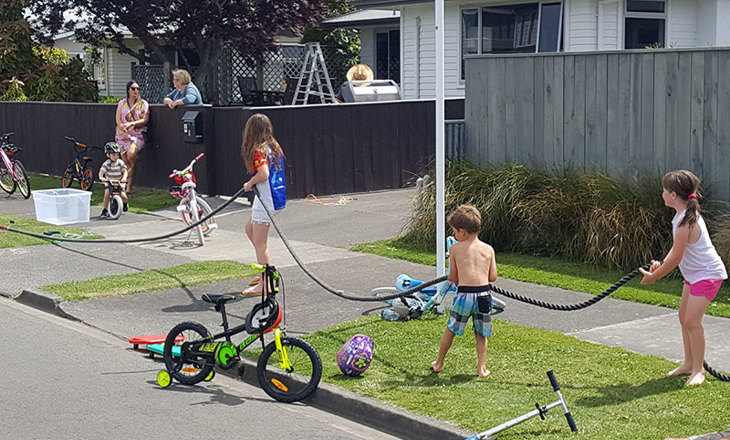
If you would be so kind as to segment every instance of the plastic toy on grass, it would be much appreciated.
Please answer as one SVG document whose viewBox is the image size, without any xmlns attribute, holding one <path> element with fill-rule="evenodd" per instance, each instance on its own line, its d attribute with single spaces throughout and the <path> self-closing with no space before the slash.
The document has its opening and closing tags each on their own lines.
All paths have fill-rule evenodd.
<svg viewBox="0 0 730 440">
<path fill-rule="evenodd" d="M 407 320 L 420 318 L 422 313 L 432 310 L 440 314 L 444 313 L 443 300 L 447 294 L 456 294 L 457 286 L 452 283 L 445 281 L 433 287 L 428 287 L 411 296 L 385 300 L 391 308 L 381 311 L 381 317 L 386 320 Z M 417 280 L 405 274 L 401 274 L 396 278 L 395 287 L 381 287 L 371 290 L 374 296 L 385 295 L 402 292 L 422 284 L 424 281 Z M 492 296 L 492 314 L 501 313 L 506 307 L 506 303 Z M 453 236 L 449 236 L 446 243 L 447 261 L 449 248 L 458 241 Z M 395 318 L 395 312 L 399 318 Z"/>
<path fill-rule="evenodd" d="M 360 375 L 370 366 L 372 360 L 374 345 L 373 340 L 369 337 L 365 335 L 357 334 L 342 346 L 337 355 L 337 363 L 342 373 L 348 376 L 353 377 Z"/>
</svg>

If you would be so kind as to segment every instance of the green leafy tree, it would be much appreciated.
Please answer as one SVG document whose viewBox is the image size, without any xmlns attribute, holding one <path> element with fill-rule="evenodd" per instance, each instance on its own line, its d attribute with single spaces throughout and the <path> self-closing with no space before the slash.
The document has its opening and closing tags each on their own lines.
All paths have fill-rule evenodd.
<svg viewBox="0 0 730 440">
<path fill-rule="evenodd" d="M 91 81 L 82 61 L 78 59 L 71 59 L 65 50 L 37 46 L 33 39 L 33 31 L 23 16 L 23 10 L 30 4 L 28 0 L 0 0 L 0 92 L 16 101 L 25 96 L 20 86 L 25 85 L 29 99 L 37 101 L 97 101 L 98 91 L 95 83 Z"/>
<path fill-rule="evenodd" d="M 290 30 L 300 35 L 306 26 L 316 24 L 320 18 L 320 11 L 324 6 L 324 0 L 208 0 L 32 0 L 31 9 L 38 18 L 38 25 L 53 34 L 62 29 L 73 30 L 77 40 L 85 43 L 92 47 L 101 47 L 108 44 L 115 46 L 119 52 L 130 55 L 142 63 L 167 61 L 175 65 L 175 49 L 188 49 L 199 55 L 200 63 L 194 73 L 194 80 L 207 100 L 214 94 L 214 78 L 219 58 L 225 45 L 229 44 L 239 51 L 243 57 L 262 58 L 264 53 L 272 49 L 277 35 Z M 131 47 L 125 36 L 126 30 L 143 43 L 143 48 Z M 72 14 L 63 15 L 70 10 L 76 18 L 69 18 Z"/>
<path fill-rule="evenodd" d="M 27 97 L 23 91 L 22 86 L 25 84 L 14 76 L 11 80 L 7 81 L 8 85 L 7 89 L 4 94 L 0 97 L 0 101 L 26 101 Z"/>
<path fill-rule="evenodd" d="M 27 5 L 27 0 L 0 0 L 0 82 L 16 77 L 23 81 L 27 81 L 37 63 L 32 50 L 33 44 L 30 27 L 23 17 L 23 10 Z M 3 87 L 7 87 L 7 81 Z"/>
</svg>

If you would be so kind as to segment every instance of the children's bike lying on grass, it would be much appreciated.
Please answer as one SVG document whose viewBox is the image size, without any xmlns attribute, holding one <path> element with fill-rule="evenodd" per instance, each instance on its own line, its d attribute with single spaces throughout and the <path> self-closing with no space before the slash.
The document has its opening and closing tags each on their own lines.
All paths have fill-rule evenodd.
<svg viewBox="0 0 730 440">
<path fill-rule="evenodd" d="M 205 153 L 200 153 L 184 170 L 175 170 L 168 176 L 171 180 L 170 195 L 181 200 L 176 210 L 181 213 L 184 222 L 188 225 L 198 222 L 202 218 L 207 217 L 212 211 L 209 205 L 198 196 L 196 189 L 196 182 L 193 167 L 197 161 L 203 157 Z M 213 217 L 210 217 L 195 228 L 198 235 L 199 243 L 204 245 L 204 236 L 209 235 L 211 231 L 218 227 Z"/>
<path fill-rule="evenodd" d="M 0 186 L 6 193 L 11 194 L 18 189 L 25 199 L 29 198 L 31 193 L 29 179 L 24 167 L 20 161 L 11 157 L 15 154 L 23 149 L 14 145 L 10 139 L 14 132 L 10 132 L 0 136 L 0 156 L 2 156 L 2 161 L 0 161 Z"/>
<path fill-rule="evenodd" d="M 75 178 L 79 181 L 81 189 L 87 191 L 91 191 L 94 181 L 94 172 L 89 164 L 93 159 L 89 156 L 81 156 L 88 151 L 96 149 L 101 151 L 101 148 L 87 145 L 76 141 L 73 137 L 64 136 L 65 139 L 73 143 L 76 153 L 76 157 L 70 161 L 63 174 L 61 184 L 62 188 L 70 188 Z"/>
<path fill-rule="evenodd" d="M 166 368 L 157 374 L 157 383 L 164 388 L 170 386 L 173 378 L 184 384 L 194 384 L 214 378 L 214 366 L 224 369 L 233 368 L 240 359 L 239 354 L 257 339 L 261 339 L 263 350 L 257 361 L 257 376 L 260 386 L 270 397 L 283 402 L 294 402 L 305 398 L 315 390 L 320 382 L 322 371 L 321 359 L 316 349 L 305 340 L 294 337 L 286 337 L 279 327 L 284 312 L 274 298 L 279 290 L 280 273 L 272 266 L 253 265 L 254 269 L 261 270 L 264 289 L 262 301 L 255 306 L 247 316 L 244 324 L 229 329 L 225 303 L 235 298 L 231 295 L 204 294 L 202 299 L 215 305 L 215 309 L 221 313 L 223 332 L 212 336 L 202 324 L 191 322 L 184 322 L 176 326 L 168 333 L 164 346 L 163 356 Z M 244 331 L 251 335 L 237 346 L 232 343 L 231 337 Z M 273 332 L 275 340 L 266 345 L 264 341 L 264 333 Z"/>
</svg>

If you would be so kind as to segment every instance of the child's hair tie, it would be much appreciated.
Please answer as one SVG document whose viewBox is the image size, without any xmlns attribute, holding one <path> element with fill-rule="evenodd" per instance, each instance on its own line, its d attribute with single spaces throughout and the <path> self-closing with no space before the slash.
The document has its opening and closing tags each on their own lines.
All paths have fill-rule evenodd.
<svg viewBox="0 0 730 440">
<path fill-rule="evenodd" d="M 696 194 L 692 193 L 688 195 L 688 199 L 695 199 L 697 198 Z"/>
</svg>

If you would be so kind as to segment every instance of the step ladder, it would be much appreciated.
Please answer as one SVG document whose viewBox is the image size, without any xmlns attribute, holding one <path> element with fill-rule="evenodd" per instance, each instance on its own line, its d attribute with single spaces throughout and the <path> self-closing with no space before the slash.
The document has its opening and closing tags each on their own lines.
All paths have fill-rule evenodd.
<svg viewBox="0 0 730 440">
<path fill-rule="evenodd" d="M 335 97 L 324 58 L 319 42 L 314 42 L 310 43 L 306 43 L 306 51 L 291 104 L 294 105 L 304 105 L 308 104 L 310 96 L 318 96 L 321 103 L 335 103 Z"/>
</svg>

